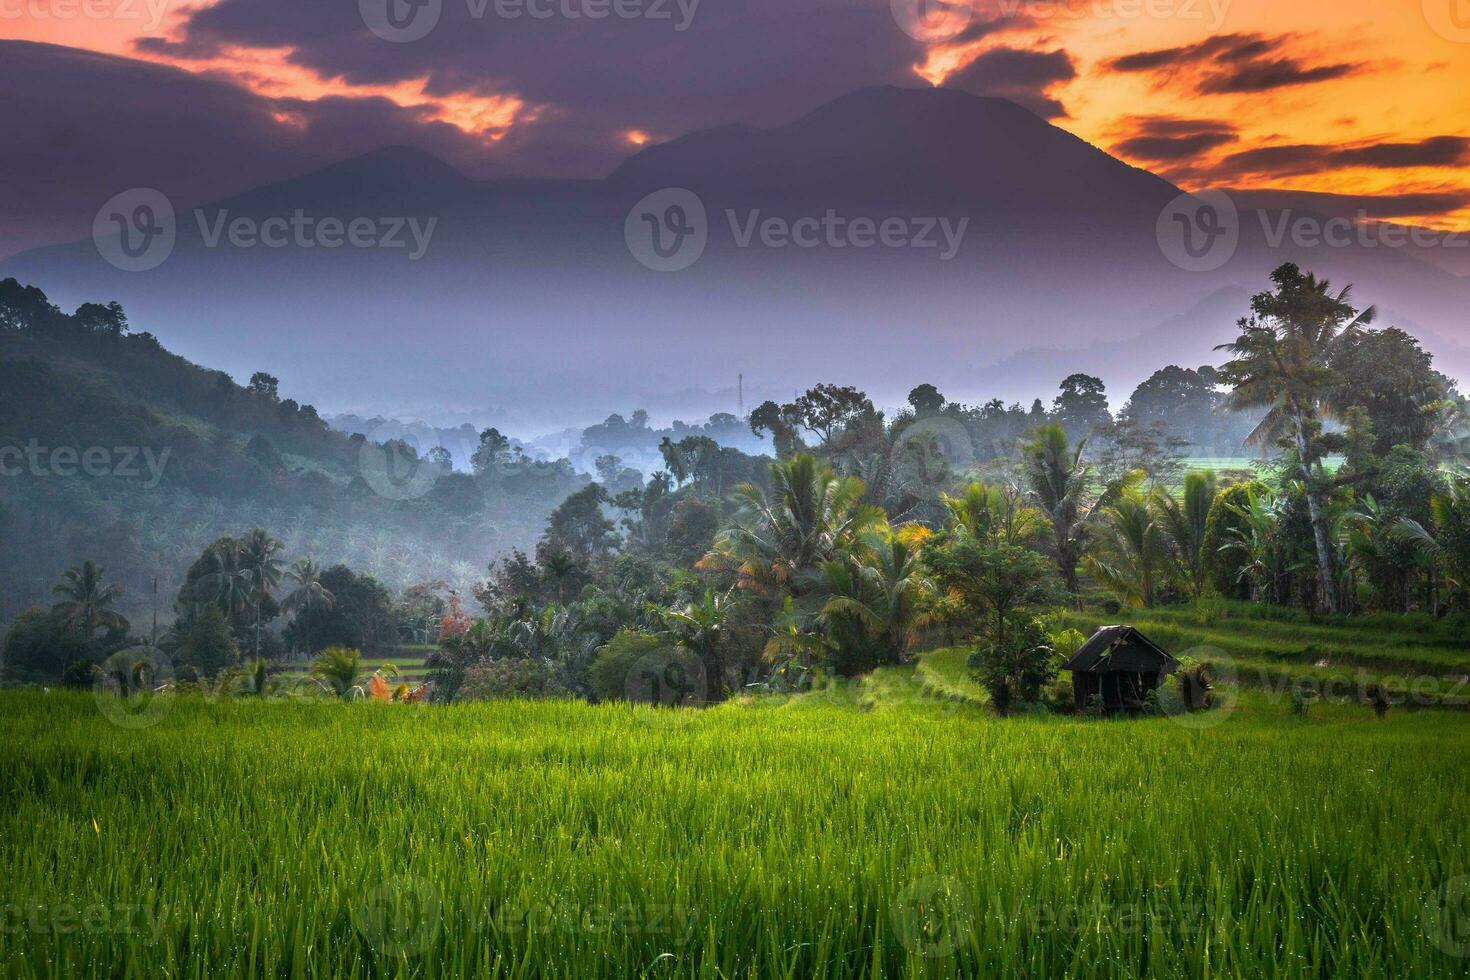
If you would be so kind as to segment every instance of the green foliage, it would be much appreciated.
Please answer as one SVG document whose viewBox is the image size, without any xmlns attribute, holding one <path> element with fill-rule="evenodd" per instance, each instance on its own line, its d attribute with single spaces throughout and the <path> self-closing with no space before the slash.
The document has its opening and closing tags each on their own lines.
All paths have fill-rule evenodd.
<svg viewBox="0 0 1470 980">
<path fill-rule="evenodd" d="M 1246 531 L 1246 521 L 1239 510 L 1246 506 L 1251 496 L 1264 494 L 1267 488 L 1262 482 L 1254 481 L 1227 487 L 1216 495 L 1209 509 L 1202 541 L 1203 563 L 1211 585 L 1219 595 L 1229 598 L 1244 599 L 1249 598 L 1249 583 L 1240 575 L 1248 559 L 1240 550 L 1228 547 Z"/>
<path fill-rule="evenodd" d="M 1040 700 L 1042 690 L 1057 677 L 1057 662 L 1043 623 L 1037 618 L 1012 616 L 1005 632 L 997 638 L 989 639 L 970 657 L 968 663 L 988 692 L 991 704 L 1002 714 L 1007 714 L 1021 703 L 1032 703 Z"/>
<path fill-rule="evenodd" d="M 106 646 L 86 639 L 66 619 L 53 610 L 37 607 L 22 612 L 11 625 L 0 645 L 0 662 L 3 666 L 3 679 L 10 682 L 41 682 L 58 680 L 74 663 L 100 664 L 108 650 Z"/>
<path fill-rule="evenodd" d="M 640 663 L 646 661 L 662 661 L 674 647 L 667 638 L 624 628 L 599 649 L 589 671 L 589 687 L 598 701 L 622 700 L 627 697 L 629 679 Z"/>
<path fill-rule="evenodd" d="M 177 670 L 189 669 L 199 676 L 213 678 L 222 671 L 238 663 L 240 654 L 229 625 L 220 607 L 212 603 L 202 603 L 186 607 L 179 616 L 164 643 L 164 649 L 173 656 Z"/>
<path fill-rule="evenodd" d="M 457 699 L 463 701 L 518 699 L 541 700 L 569 698 L 573 693 L 564 682 L 556 664 L 541 658 L 508 658 L 496 661 L 485 661 L 468 669 L 464 682 L 457 692 Z"/>
<path fill-rule="evenodd" d="M 336 696 L 344 698 L 351 696 L 362 669 L 362 655 L 360 650 L 339 646 L 323 649 L 316 657 L 312 665 L 311 675 L 322 683 L 326 689 Z"/>
</svg>

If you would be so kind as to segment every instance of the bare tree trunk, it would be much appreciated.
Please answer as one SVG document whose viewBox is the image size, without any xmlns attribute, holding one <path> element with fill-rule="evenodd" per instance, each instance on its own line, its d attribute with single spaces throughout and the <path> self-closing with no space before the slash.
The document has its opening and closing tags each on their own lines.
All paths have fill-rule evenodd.
<svg viewBox="0 0 1470 980">
<path fill-rule="evenodd" d="M 1328 613 L 1335 614 L 1341 611 L 1341 605 L 1336 574 L 1336 561 L 1321 500 L 1314 483 L 1303 413 L 1298 408 L 1293 419 L 1300 469 L 1304 479 L 1304 488 L 1319 564 L 1319 582 L 1323 603 Z"/>
</svg>

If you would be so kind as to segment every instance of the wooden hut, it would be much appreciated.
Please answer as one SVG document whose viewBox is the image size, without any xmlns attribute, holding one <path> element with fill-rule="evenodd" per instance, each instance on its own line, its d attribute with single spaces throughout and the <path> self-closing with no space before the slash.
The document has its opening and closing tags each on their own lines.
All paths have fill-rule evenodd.
<svg viewBox="0 0 1470 980">
<path fill-rule="evenodd" d="M 1079 710 L 1085 710 L 1095 697 L 1100 699 L 1104 711 L 1110 713 L 1139 710 L 1148 693 L 1159 688 L 1166 677 L 1179 669 L 1179 661 L 1132 626 L 1105 626 L 1087 640 L 1061 668 L 1072 672 L 1075 702 Z"/>
</svg>

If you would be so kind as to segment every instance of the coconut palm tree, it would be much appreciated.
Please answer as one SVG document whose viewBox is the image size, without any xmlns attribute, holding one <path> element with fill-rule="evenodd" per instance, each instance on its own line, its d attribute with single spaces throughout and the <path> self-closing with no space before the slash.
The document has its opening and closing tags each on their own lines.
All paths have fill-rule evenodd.
<svg viewBox="0 0 1470 980">
<path fill-rule="evenodd" d="M 1063 427 L 1054 423 L 1037 428 L 1031 441 L 1023 445 L 1024 476 L 1031 499 L 1050 526 L 1049 548 L 1069 594 L 1075 597 L 1079 590 L 1078 567 L 1086 550 L 1090 527 L 1097 513 L 1118 495 L 1124 487 L 1138 482 L 1142 473 L 1131 473 L 1108 487 L 1095 501 L 1089 496 L 1094 477 L 1092 467 L 1083 459 L 1087 440 L 1082 438 L 1073 448 Z"/>
<path fill-rule="evenodd" d="M 282 577 L 282 565 L 278 556 L 283 548 L 282 543 L 264 530 L 257 528 L 246 535 L 241 543 L 240 566 L 245 576 L 248 599 L 254 606 L 254 656 L 259 659 L 263 603 L 279 585 Z"/>
<path fill-rule="evenodd" d="M 1011 544 L 1022 544 L 1045 533 L 1046 520 L 1039 510 L 1025 505 L 1023 492 L 1015 486 L 1002 487 L 979 483 L 970 483 L 960 497 L 943 496 L 942 502 L 948 514 L 948 528 L 952 533 L 1000 541 Z"/>
<path fill-rule="evenodd" d="M 128 621 L 111 608 L 124 592 L 117 584 L 103 584 L 105 569 L 88 559 L 81 565 L 70 568 L 64 573 L 62 582 L 53 587 L 53 593 L 60 598 L 52 607 L 72 627 L 78 629 L 86 640 L 91 640 L 99 629 L 127 631 Z"/>
<path fill-rule="evenodd" d="M 1395 536 L 1413 545 L 1427 564 L 1463 599 L 1470 590 L 1470 472 L 1461 471 L 1450 476 L 1445 491 L 1430 496 L 1431 527 L 1427 528 L 1417 521 L 1403 517 L 1395 527 Z"/>
<path fill-rule="evenodd" d="M 840 648 L 843 636 L 857 634 L 860 644 L 873 649 L 885 664 L 903 664 L 925 620 L 927 602 L 932 590 L 921 565 L 920 546 L 903 534 L 887 531 L 865 534 L 851 553 L 824 564 L 828 597 L 818 616 Z"/>
<path fill-rule="evenodd" d="M 1161 487 L 1155 494 L 1156 515 L 1171 545 L 1171 554 L 1180 578 L 1187 584 L 1193 597 L 1198 600 L 1205 591 L 1208 572 L 1204 544 L 1206 523 L 1217 494 L 1217 485 L 1214 473 L 1207 471 L 1195 471 L 1186 475 L 1181 496 L 1177 498 Z"/>
<path fill-rule="evenodd" d="M 1250 581 L 1252 602 L 1274 602 L 1279 600 L 1278 592 L 1282 579 L 1297 569 L 1287 558 L 1279 540 L 1279 531 L 1287 501 L 1286 497 L 1249 491 L 1244 505 L 1228 504 L 1229 509 L 1242 520 L 1241 526 L 1228 528 L 1232 538 L 1220 548 L 1242 551 L 1245 559 L 1239 573 L 1240 578 Z"/>
<path fill-rule="evenodd" d="M 707 700 L 719 701 L 724 699 L 726 682 L 722 645 L 730 609 L 729 595 L 718 596 L 713 589 L 708 589 L 700 601 L 677 610 L 666 611 L 664 615 L 665 635 L 696 656 L 705 667 L 708 686 Z"/>
<path fill-rule="evenodd" d="M 771 594 L 799 595 L 807 592 L 822 563 L 829 561 L 850 547 L 862 533 L 881 526 L 886 519 L 880 508 L 860 504 L 865 485 L 857 478 L 836 476 L 831 469 L 808 454 L 799 454 L 788 461 L 772 463 L 769 468 L 772 489 L 769 495 L 749 483 L 739 487 L 732 493 L 739 510 L 734 523 L 717 537 L 713 551 L 700 563 L 703 568 L 729 568 L 736 573 L 739 586 Z"/>
<path fill-rule="evenodd" d="M 195 599 L 215 601 L 234 624 L 241 613 L 249 608 L 250 583 L 248 571 L 243 567 L 243 551 L 240 541 L 232 537 L 218 539 L 207 551 L 207 571 L 198 582 L 203 594 L 196 594 Z"/>
<path fill-rule="evenodd" d="M 304 616 L 309 617 L 314 610 L 331 610 L 335 604 L 335 596 L 321 584 L 322 569 L 311 559 L 307 558 L 296 561 L 286 573 L 287 579 L 294 585 L 282 603 L 282 609 L 293 616 L 298 621 Z"/>
<path fill-rule="evenodd" d="M 1324 418 L 1337 407 L 1329 402 L 1336 375 L 1330 366 L 1335 354 L 1377 318 L 1374 307 L 1359 312 L 1350 302 L 1351 286 L 1332 294 L 1330 284 L 1288 262 L 1271 274 L 1277 290 L 1253 296 L 1251 317 L 1240 322 L 1242 333 L 1234 343 L 1220 346 L 1234 356 L 1221 370 L 1221 380 L 1233 387 L 1229 406 L 1236 410 L 1268 409 L 1249 440 L 1262 446 L 1288 437 L 1293 447 L 1306 498 L 1318 561 L 1318 578 L 1324 607 L 1329 612 L 1340 612 L 1342 605 L 1336 567 L 1337 559 L 1326 507 L 1326 478 L 1321 465 L 1320 437 Z"/>
<path fill-rule="evenodd" d="M 1151 496 L 1136 488 L 1131 487 L 1121 492 L 1106 508 L 1106 518 L 1100 525 L 1094 549 L 1084 560 L 1089 572 L 1118 594 L 1125 602 L 1147 608 L 1154 605 L 1160 580 L 1164 575 L 1168 558 L 1168 536 Z"/>
</svg>

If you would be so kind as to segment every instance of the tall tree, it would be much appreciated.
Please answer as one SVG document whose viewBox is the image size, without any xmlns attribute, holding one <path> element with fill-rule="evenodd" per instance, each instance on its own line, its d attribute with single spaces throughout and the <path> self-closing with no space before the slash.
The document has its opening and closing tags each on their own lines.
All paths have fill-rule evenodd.
<svg viewBox="0 0 1470 980">
<path fill-rule="evenodd" d="M 1160 487 L 1155 496 L 1159 522 L 1168 538 L 1180 578 L 1188 585 L 1191 595 L 1197 599 L 1203 595 L 1208 581 L 1208 563 L 1205 551 L 1206 526 L 1217 494 L 1216 478 L 1211 471 L 1193 471 L 1186 475 L 1180 497 L 1176 497 L 1166 489 Z"/>
<path fill-rule="evenodd" d="M 743 586 L 775 594 L 798 594 L 808 591 L 809 581 L 820 565 L 850 547 L 860 534 L 882 525 L 885 516 L 880 509 L 860 503 L 865 487 L 860 479 L 836 476 L 831 468 L 807 454 L 799 454 L 789 461 L 770 464 L 771 493 L 767 494 L 752 484 L 743 484 L 733 492 L 739 511 L 733 524 L 717 536 L 714 548 L 701 565 L 733 569 Z"/>
<path fill-rule="evenodd" d="M 1233 388 L 1229 403 L 1235 409 L 1268 409 L 1267 414 L 1252 436 L 1253 442 L 1265 443 L 1284 436 L 1290 440 L 1303 483 L 1317 556 L 1319 594 L 1328 613 L 1342 610 L 1335 549 L 1327 507 L 1328 478 L 1323 469 L 1320 441 L 1324 415 L 1335 407 L 1330 401 L 1338 376 L 1331 366 L 1333 359 L 1356 338 L 1358 332 L 1376 318 L 1375 307 L 1360 311 L 1350 303 L 1351 286 L 1333 294 L 1328 283 L 1288 262 L 1270 276 L 1276 288 L 1253 296 L 1251 316 L 1240 321 L 1241 334 L 1234 343 L 1220 347 L 1234 356 L 1221 370 L 1221 379 Z"/>
<path fill-rule="evenodd" d="M 79 631 L 85 640 L 91 640 L 100 629 L 124 632 L 128 629 L 128 621 L 112 608 L 124 591 L 117 584 L 104 584 L 105 569 L 88 559 L 82 565 L 70 568 L 64 573 L 62 582 L 53 587 L 53 593 L 59 598 L 52 608 L 69 626 Z"/>
<path fill-rule="evenodd" d="M 1041 427 L 1023 448 L 1026 482 L 1032 498 L 1051 526 L 1049 546 L 1068 592 L 1075 596 L 1079 590 L 1077 567 L 1085 551 L 1088 517 L 1087 495 L 1091 478 L 1091 469 L 1084 461 L 1085 438 L 1073 448 L 1062 425 L 1053 423 Z"/>
<path fill-rule="evenodd" d="M 1065 429 L 1070 439 L 1079 441 L 1087 437 L 1094 428 L 1111 420 L 1104 383 L 1094 376 L 1078 373 L 1068 377 L 1061 383 L 1060 392 L 1053 405 L 1053 419 Z"/>
<path fill-rule="evenodd" d="M 284 545 L 263 529 L 254 529 L 241 541 L 240 568 L 245 577 L 249 600 L 253 608 L 254 618 L 254 656 L 259 659 L 262 628 L 266 601 L 273 601 L 272 593 L 279 586 L 282 575 L 282 565 L 279 555 Z"/>
</svg>

